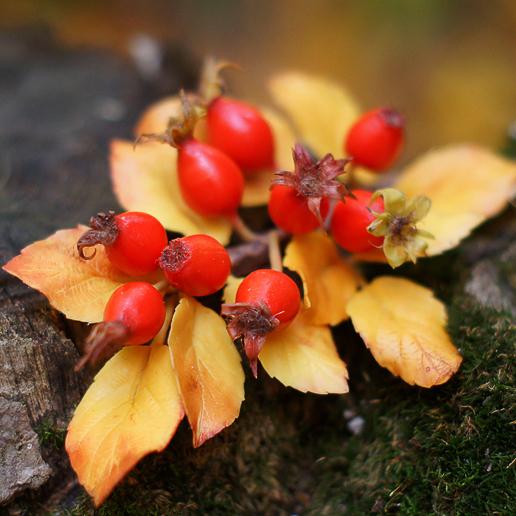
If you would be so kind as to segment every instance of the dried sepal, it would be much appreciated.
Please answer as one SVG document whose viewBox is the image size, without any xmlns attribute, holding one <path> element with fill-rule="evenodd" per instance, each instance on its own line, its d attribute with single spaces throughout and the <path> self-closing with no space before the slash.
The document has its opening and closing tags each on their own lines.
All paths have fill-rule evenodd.
<svg viewBox="0 0 516 516">
<path fill-rule="evenodd" d="M 129 329 L 125 324 L 120 321 L 106 321 L 98 324 L 93 328 L 85 342 L 83 355 L 75 367 L 75 371 L 82 369 L 86 364 L 95 365 L 102 360 L 112 356 L 122 348 L 129 335 Z"/>
<path fill-rule="evenodd" d="M 384 207 L 384 212 L 373 212 L 376 218 L 367 228 L 368 232 L 377 237 L 384 237 L 383 246 L 383 251 L 390 266 L 395 268 L 410 260 L 415 264 L 419 257 L 425 256 L 428 244 L 427 239 L 433 238 L 432 234 L 418 228 L 417 224 L 427 215 L 431 207 L 431 202 L 428 197 L 420 196 L 408 201 L 402 192 L 393 188 L 387 188 L 376 191 L 371 197 L 371 204 L 379 197 L 383 197 Z"/>
<path fill-rule="evenodd" d="M 149 142 L 155 142 L 168 144 L 178 149 L 182 142 L 193 136 L 197 124 L 206 114 L 205 108 L 193 101 L 187 95 L 182 89 L 180 93 L 181 109 L 179 116 L 171 117 L 168 121 L 165 131 L 156 133 L 143 133 L 137 137 L 135 144 Z"/>
<path fill-rule="evenodd" d="M 254 305 L 245 303 L 222 304 L 221 315 L 229 321 L 227 325 L 228 332 L 234 341 L 239 338 L 243 338 L 244 349 L 252 371 L 255 378 L 257 377 L 257 359 L 260 352 L 265 343 L 266 337 L 279 326 L 280 322 L 271 312 L 267 305 L 263 303 L 258 305 Z"/>
<path fill-rule="evenodd" d="M 224 94 L 226 87 L 226 82 L 221 76 L 221 72 L 227 68 L 231 68 L 237 70 L 242 70 L 238 64 L 225 60 L 217 59 L 211 56 L 207 56 L 204 60 L 199 83 L 199 96 L 205 106 L 207 105 L 216 98 Z"/>
<path fill-rule="evenodd" d="M 86 231 L 79 239 L 77 243 L 77 249 L 80 257 L 87 260 L 91 259 L 96 255 L 96 250 L 94 249 L 91 255 L 84 255 L 84 249 L 101 244 L 106 246 L 111 245 L 116 241 L 119 231 L 115 218 L 115 211 L 110 211 L 106 213 L 102 212 L 90 218 L 90 230 Z"/>
<path fill-rule="evenodd" d="M 346 186 L 337 179 L 344 171 L 344 167 L 350 161 L 345 159 L 336 160 L 330 152 L 319 160 L 315 159 L 306 147 L 297 142 L 292 152 L 294 164 L 294 172 L 284 170 L 276 172 L 272 185 L 283 185 L 295 189 L 298 195 L 307 199 L 309 209 L 323 225 L 320 207 L 323 198 L 341 200 L 347 192 Z"/>
</svg>

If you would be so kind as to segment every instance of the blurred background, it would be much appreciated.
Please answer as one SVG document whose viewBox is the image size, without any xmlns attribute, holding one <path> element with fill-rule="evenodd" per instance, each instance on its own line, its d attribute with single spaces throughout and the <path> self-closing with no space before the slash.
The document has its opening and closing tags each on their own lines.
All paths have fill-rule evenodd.
<svg viewBox="0 0 516 516">
<path fill-rule="evenodd" d="M 146 61 L 146 73 L 152 77 L 154 59 L 164 47 L 171 48 L 195 67 L 206 53 L 241 63 L 244 73 L 231 72 L 231 85 L 236 95 L 263 102 L 268 98 L 263 86 L 268 76 L 279 70 L 294 68 L 325 75 L 343 83 L 355 94 L 365 109 L 380 105 L 392 105 L 403 111 L 408 119 L 408 146 L 404 156 L 405 162 L 422 150 L 450 142 L 475 141 L 498 149 L 505 145 L 509 131 L 516 132 L 516 0 L 389 0 L 195 0 L 73 0 L 0 0 L 0 29 L 33 26 L 49 27 L 61 44 L 68 47 L 88 46 L 108 48 L 122 55 Z"/>
</svg>

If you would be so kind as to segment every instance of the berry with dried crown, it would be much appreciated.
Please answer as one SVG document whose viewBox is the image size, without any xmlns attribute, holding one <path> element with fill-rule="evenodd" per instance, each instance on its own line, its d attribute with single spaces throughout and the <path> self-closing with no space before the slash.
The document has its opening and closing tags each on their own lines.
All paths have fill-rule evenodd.
<svg viewBox="0 0 516 516">
<path fill-rule="evenodd" d="M 126 274 L 133 276 L 140 276 L 149 274 L 158 268 L 158 259 L 163 249 L 167 244 L 167 234 L 161 223 L 154 216 L 140 212 L 127 212 L 116 215 L 111 211 L 107 213 L 100 213 L 90 219 L 90 229 L 82 235 L 77 244 L 79 255 L 84 259 L 93 259 L 95 251 L 90 255 L 86 256 L 83 249 L 100 244 L 105 246 L 107 255 L 112 264 Z"/>
<path fill-rule="evenodd" d="M 313 159 L 307 148 L 300 144 L 296 144 L 293 150 L 294 172 L 282 171 L 276 173 L 276 177 L 273 181 L 271 195 L 268 206 L 269 214 L 276 226 L 291 234 L 298 234 L 310 232 L 322 226 L 328 211 L 328 199 L 341 200 L 346 193 L 346 187 L 336 178 L 343 173 L 347 160 L 336 160 L 329 153 L 320 160 Z"/>
<path fill-rule="evenodd" d="M 200 234 L 175 239 L 170 241 L 169 245 L 164 249 L 159 260 L 159 264 L 170 284 L 179 290 L 191 296 L 205 296 L 215 292 L 223 287 L 229 275 L 231 268 L 231 261 L 225 248 L 216 240 L 210 236 Z"/>
<path fill-rule="evenodd" d="M 233 339 L 243 337 L 245 351 L 250 363 L 251 368 L 255 377 L 257 376 L 257 358 L 267 335 L 279 326 L 287 324 L 297 315 L 300 305 L 300 291 L 295 282 L 285 273 L 270 269 L 258 269 L 247 276 L 239 286 L 234 304 L 224 304 L 221 313 L 229 319 L 228 330 Z"/>
<path fill-rule="evenodd" d="M 103 358 L 110 356 L 123 346 L 144 344 L 153 338 L 160 330 L 165 319 L 165 306 L 160 292 L 151 284 L 144 282 L 129 282 L 116 289 L 109 299 L 104 312 L 104 322 L 100 323 L 94 327 L 86 342 L 84 355 L 77 365 L 76 369 L 80 369 L 87 363 L 94 364 Z"/>
</svg>

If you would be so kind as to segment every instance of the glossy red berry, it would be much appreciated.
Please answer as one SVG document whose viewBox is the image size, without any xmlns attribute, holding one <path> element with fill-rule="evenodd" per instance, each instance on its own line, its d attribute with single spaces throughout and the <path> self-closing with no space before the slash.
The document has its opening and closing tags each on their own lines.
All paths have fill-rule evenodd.
<svg viewBox="0 0 516 516">
<path fill-rule="evenodd" d="M 285 273 L 270 269 L 258 269 L 247 276 L 242 282 L 237 290 L 236 299 L 236 303 L 241 303 L 253 305 L 265 304 L 269 310 L 272 316 L 279 320 L 280 323 L 286 323 L 292 320 L 298 312 L 300 304 L 300 292 L 298 287 L 294 281 Z"/>
<path fill-rule="evenodd" d="M 404 139 L 404 119 L 400 113 L 393 109 L 379 108 L 368 112 L 361 116 L 350 129 L 345 142 L 345 151 L 353 160 L 357 164 L 379 172 L 389 168 L 397 158 L 402 148 Z"/>
<path fill-rule="evenodd" d="M 161 293 L 152 285 L 145 282 L 130 282 L 119 287 L 111 296 L 105 308 L 104 317 L 104 322 L 121 322 L 128 330 L 128 336 L 125 345 L 138 345 L 146 343 L 154 337 L 162 327 L 165 317 L 165 308 Z"/>
<path fill-rule="evenodd" d="M 80 238 L 77 245 L 81 258 L 89 259 L 93 257 L 94 253 L 88 256 L 84 255 L 84 248 L 101 244 L 105 246 L 107 255 L 112 264 L 121 271 L 132 276 L 140 276 L 149 274 L 158 268 L 158 259 L 163 249 L 167 244 L 167 234 L 161 223 L 154 216 L 140 212 L 127 212 L 116 215 L 112 212 L 106 213 L 101 213 L 90 219 L 91 229 Z"/>
<path fill-rule="evenodd" d="M 124 346 L 142 345 L 154 338 L 161 329 L 165 319 L 166 311 L 161 293 L 152 285 L 145 282 L 129 282 L 116 289 L 108 300 L 104 313 L 104 321 L 94 326 L 85 343 L 84 354 L 75 369 L 79 371 L 86 363 L 95 364 L 100 360 L 108 358 Z"/>
<path fill-rule="evenodd" d="M 297 189 L 293 187 L 280 185 L 275 185 L 272 189 L 268 205 L 269 215 L 276 226 L 288 233 L 293 234 L 300 234 L 309 232 L 315 230 L 322 225 L 321 223 L 309 208 L 307 198 L 300 195 Z M 322 198 L 320 205 L 320 211 L 323 221 L 328 213 L 328 208 L 329 204 L 327 198 Z"/>
<path fill-rule="evenodd" d="M 169 244 L 163 251 L 159 261 L 160 266 L 170 284 L 190 296 L 205 296 L 215 292 L 223 287 L 230 273 L 231 267 L 231 261 L 225 248 L 216 240 L 210 236 L 201 234 L 171 240 Z"/>
<path fill-rule="evenodd" d="M 208 142 L 222 151 L 230 157 L 245 171 L 252 171 L 274 167 L 274 139 L 270 126 L 261 113 L 254 107 L 244 102 L 219 96 L 209 104 L 207 115 L 207 126 Z"/>
<path fill-rule="evenodd" d="M 228 156 L 220 150 L 212 146 L 198 141 L 192 138 L 188 138 L 179 145 L 178 160 L 178 177 L 182 195 L 186 203 L 196 212 L 205 216 L 230 216 L 236 213 L 242 199 L 244 184 L 244 180 L 242 172 L 238 165 Z"/>
<path fill-rule="evenodd" d="M 247 276 L 242 282 L 237 291 L 235 304 L 223 304 L 221 314 L 228 318 L 228 331 L 233 339 L 243 338 L 245 352 L 249 360 L 250 366 L 255 377 L 257 376 L 257 358 L 265 342 L 266 336 L 280 325 L 289 323 L 298 313 L 300 305 L 300 292 L 295 282 L 287 275 L 279 271 L 268 269 L 258 269 Z"/>
<path fill-rule="evenodd" d="M 339 201 L 336 206 L 333 215 L 331 223 L 331 232 L 336 242 L 343 248 L 349 252 L 354 253 L 359 253 L 368 251 L 381 246 L 384 238 L 372 236 L 367 230 L 367 228 L 375 218 L 373 211 L 378 212 L 383 212 L 383 199 L 379 198 L 374 201 L 370 207 L 369 204 L 372 193 L 364 190 L 353 190 L 352 193 L 356 198 L 347 198 L 345 202 Z"/>
</svg>

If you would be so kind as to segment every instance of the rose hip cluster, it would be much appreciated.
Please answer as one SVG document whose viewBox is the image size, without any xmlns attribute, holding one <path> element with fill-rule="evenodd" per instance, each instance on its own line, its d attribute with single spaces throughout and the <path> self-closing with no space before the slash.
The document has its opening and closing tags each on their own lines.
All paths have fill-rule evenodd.
<svg viewBox="0 0 516 516">
<path fill-rule="evenodd" d="M 190 296 L 207 296 L 223 288 L 231 271 L 231 260 L 225 248 L 211 236 L 201 234 L 168 240 L 166 231 L 157 219 L 147 213 L 127 212 L 116 215 L 111 211 L 91 218 L 90 228 L 76 244 L 82 259 L 94 259 L 95 250 L 88 254 L 85 249 L 101 244 L 113 266 L 136 280 L 124 284 L 113 293 L 105 308 L 104 321 L 95 327 L 87 340 L 85 354 L 78 367 L 109 355 L 121 346 L 146 344 L 158 334 L 166 318 L 164 295 L 177 291 Z M 379 173 L 389 167 L 399 154 L 403 140 L 403 118 L 392 109 L 378 109 L 365 114 L 353 125 L 345 139 L 343 149 L 348 159 L 335 159 L 330 153 L 318 160 L 300 143 L 293 148 L 294 172 L 278 171 L 272 181 L 268 212 L 275 225 L 288 234 L 301 234 L 321 228 L 327 228 L 341 247 L 352 253 L 361 253 L 381 246 L 383 238 L 373 236 L 366 230 L 384 208 L 381 197 L 371 202 L 372 193 L 364 190 L 349 190 L 339 179 L 347 167 L 362 166 Z M 182 197 L 192 210 L 204 217 L 228 217 L 234 225 L 241 224 L 237 212 L 241 202 L 246 175 L 275 168 L 273 134 L 264 116 L 256 109 L 248 104 L 225 97 L 219 82 L 208 76 L 203 79 L 200 95 L 182 95 L 183 117 L 171 120 L 165 134 L 144 135 L 141 139 L 168 143 L 177 149 L 177 171 Z M 228 321 L 228 331 L 233 339 L 241 338 L 253 372 L 256 377 L 257 358 L 268 334 L 292 321 L 299 311 L 301 302 L 300 290 L 292 278 L 280 270 L 260 269 L 250 273 L 240 284 L 233 304 L 223 304 L 221 312 Z M 196 138 L 193 133 L 200 118 L 205 118 L 205 142 Z M 148 278 L 155 280 L 160 273 L 165 279 L 152 284 Z"/>
</svg>

